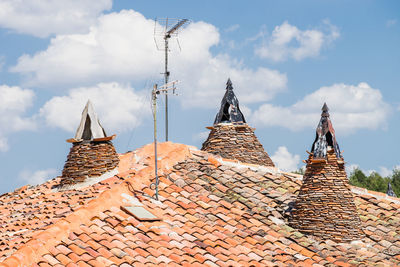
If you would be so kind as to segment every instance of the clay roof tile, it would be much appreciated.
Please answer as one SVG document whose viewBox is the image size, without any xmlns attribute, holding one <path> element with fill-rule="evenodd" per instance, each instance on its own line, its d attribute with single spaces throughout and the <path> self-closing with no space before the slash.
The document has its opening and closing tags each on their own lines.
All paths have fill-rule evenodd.
<svg viewBox="0 0 400 267">
<path fill-rule="evenodd" d="M 119 170 L 121 174 L 130 171 L 130 176 L 121 176 L 113 183 L 99 184 L 80 189 L 73 189 L 61 192 L 52 192 L 50 187 L 58 181 L 50 181 L 43 185 L 24 188 L 24 196 L 18 211 L 13 206 L 17 197 L 16 192 L 0 198 L 12 211 L 0 218 L 0 222 L 26 222 L 29 229 L 20 235 L 26 244 L 17 245 L 10 258 L 3 254 L 4 263 L 13 266 L 36 263 L 41 265 L 49 264 L 102 266 L 116 264 L 121 266 L 160 265 L 233 265 L 313 265 L 340 264 L 354 260 L 367 265 L 386 264 L 399 265 L 400 236 L 395 234 L 400 225 L 399 199 L 391 197 L 387 198 L 373 192 L 361 191 L 355 194 L 355 202 L 361 215 L 369 220 L 362 221 L 367 236 L 357 243 L 344 246 L 330 240 L 322 242 L 300 233 L 288 226 L 288 221 L 285 212 L 289 207 L 289 203 L 295 199 L 295 192 L 300 188 L 299 177 L 274 171 L 265 172 L 258 167 L 238 163 L 232 164 L 223 160 L 209 161 L 215 157 L 205 152 L 200 152 L 191 147 L 170 143 L 160 144 L 160 157 L 168 159 L 168 169 L 163 170 L 162 188 L 159 201 L 153 200 L 154 190 L 142 190 L 149 187 L 154 176 L 151 158 L 152 144 L 121 156 L 125 161 Z M 157 222 L 138 221 L 120 208 L 125 205 L 141 205 L 160 218 Z M 45 225 L 39 220 L 37 226 L 29 226 L 29 217 L 31 212 L 37 216 L 46 214 L 51 225 Z M 42 192 L 43 201 L 33 209 L 27 200 L 37 192 Z M 72 204 L 74 209 L 64 211 L 59 219 L 49 203 L 61 210 Z M 6 224 L 5 228 L 0 228 L 0 237 L 8 241 L 13 240 L 5 234 L 11 227 Z M 11 214 L 19 211 L 18 221 Z M 293 190 L 283 190 L 289 183 Z M 378 233 L 383 237 L 377 240 L 374 236 Z M 84 195 L 88 198 L 71 198 Z M 1 254 L 6 252 L 0 247 Z M 372 215 L 371 211 L 376 211 L 376 215 Z M 223 179 L 231 179 L 228 183 Z M 219 186 L 224 180 L 223 187 Z"/>
</svg>

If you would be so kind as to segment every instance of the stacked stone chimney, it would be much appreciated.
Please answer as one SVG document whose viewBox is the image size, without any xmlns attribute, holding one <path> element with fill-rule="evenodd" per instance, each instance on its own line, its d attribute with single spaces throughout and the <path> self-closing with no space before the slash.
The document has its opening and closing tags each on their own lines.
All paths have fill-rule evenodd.
<svg viewBox="0 0 400 267">
<path fill-rule="evenodd" d="M 116 136 L 114 135 L 108 137 L 100 123 L 90 101 L 88 101 L 82 113 L 82 118 L 76 133 L 75 138 L 68 139 L 67 141 L 73 144 L 63 169 L 62 176 L 61 185 L 69 185 L 84 182 L 87 178 L 100 176 L 115 169 L 119 163 L 119 158 L 111 141 Z"/>
<path fill-rule="evenodd" d="M 397 197 L 397 196 L 393 190 L 393 189 L 390 182 L 389 181 L 387 189 L 387 193 L 385 193 L 389 196 L 393 197 Z"/>
<path fill-rule="evenodd" d="M 303 177 L 303 182 L 293 208 L 290 224 L 295 228 L 306 234 L 312 235 L 320 239 L 326 239 L 333 240 L 337 242 L 347 242 L 362 238 L 363 236 L 360 219 L 348 181 L 345 170 L 344 161 L 335 136 L 335 132 L 332 126 L 328 111 L 328 107 L 325 103 L 322 109 L 321 119 L 316 130 L 316 137 L 314 142 L 308 159 L 305 173 Z"/>
<path fill-rule="evenodd" d="M 241 162 L 275 167 L 273 163 L 254 133 L 255 129 L 248 126 L 244 117 L 239 107 L 239 103 L 233 91 L 232 83 L 230 79 L 228 79 L 225 94 L 221 102 L 221 107 L 215 119 L 213 127 L 206 127 L 211 130 L 211 131 L 207 139 L 202 146 L 202 150 L 219 155 L 224 158 L 237 160 Z"/>
</svg>

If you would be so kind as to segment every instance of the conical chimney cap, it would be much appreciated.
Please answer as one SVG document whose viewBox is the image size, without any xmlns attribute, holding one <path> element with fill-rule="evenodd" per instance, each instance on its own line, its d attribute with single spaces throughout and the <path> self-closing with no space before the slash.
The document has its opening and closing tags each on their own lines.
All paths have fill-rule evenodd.
<svg viewBox="0 0 400 267">
<path fill-rule="evenodd" d="M 326 158 L 328 146 L 332 147 L 336 154 L 337 158 L 342 158 L 340 150 L 339 145 L 336 140 L 335 131 L 333 127 L 332 123 L 330 119 L 329 109 L 326 103 L 323 104 L 321 118 L 319 123 L 316 129 L 316 136 L 314 141 L 312 145 L 311 151 L 315 158 Z"/>
<path fill-rule="evenodd" d="M 325 101 L 324 104 L 322 108 L 322 112 L 321 116 L 325 116 L 329 117 L 329 109 Z"/>
<path fill-rule="evenodd" d="M 107 137 L 106 133 L 104 129 L 101 125 L 95 112 L 92 104 L 89 99 L 82 113 L 81 121 L 77 130 L 74 138 L 66 140 L 68 142 L 72 142 L 72 143 L 84 141 L 108 141 L 114 139 L 115 135 Z"/>
<path fill-rule="evenodd" d="M 230 123 L 241 124 L 246 123 L 246 121 L 239 107 L 239 102 L 235 95 L 233 91 L 233 87 L 230 78 L 228 78 L 226 85 L 226 91 L 224 96 L 221 102 L 221 106 L 219 111 L 215 118 L 214 125 L 216 125 L 220 123 Z"/>
</svg>

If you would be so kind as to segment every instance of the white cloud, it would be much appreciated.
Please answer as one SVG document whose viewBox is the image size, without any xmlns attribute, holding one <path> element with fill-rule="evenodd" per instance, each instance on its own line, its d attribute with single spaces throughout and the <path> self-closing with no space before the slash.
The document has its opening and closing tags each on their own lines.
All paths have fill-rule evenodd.
<svg viewBox="0 0 400 267">
<path fill-rule="evenodd" d="M 347 176 L 349 177 L 353 171 L 360 168 L 358 164 L 346 164 L 345 168 L 346 170 Z"/>
<path fill-rule="evenodd" d="M 294 171 L 298 169 L 298 165 L 300 162 L 300 156 L 291 154 L 285 146 L 280 146 L 271 157 L 272 160 L 276 165 L 279 169 L 286 171 Z"/>
<path fill-rule="evenodd" d="M 177 71 L 179 78 L 183 78 L 180 86 L 182 89 L 180 99 L 185 107 L 208 107 L 215 108 L 221 100 L 225 92 L 225 84 L 228 77 L 230 77 L 233 83 L 234 90 L 240 102 L 244 104 L 254 103 L 258 102 L 271 100 L 276 94 L 286 88 L 287 79 L 285 74 L 282 74 L 277 71 L 260 67 L 256 71 L 245 67 L 238 62 L 235 65 L 232 60 L 226 56 L 219 56 L 210 59 L 198 68 L 197 66 L 190 67 L 184 71 L 183 66 L 178 67 L 183 71 Z"/>
<path fill-rule="evenodd" d="M 3 71 L 3 68 L 5 64 L 5 57 L 2 55 L 0 55 L 0 72 Z"/>
<path fill-rule="evenodd" d="M 121 12 L 101 15 L 88 34 L 59 35 L 52 39 L 48 48 L 33 55 L 24 55 L 20 57 L 16 66 L 12 67 L 10 71 L 22 74 L 27 85 L 52 88 L 59 88 L 75 86 L 90 85 L 95 83 L 116 81 L 123 82 L 142 81 L 156 77 L 162 78 L 160 73 L 163 69 L 163 52 L 156 50 L 153 37 L 154 27 L 154 20 L 147 19 L 141 14 L 132 10 L 122 10 Z M 274 70 L 263 68 L 253 69 L 246 67 L 243 63 L 222 54 L 213 56 L 210 49 L 220 43 L 220 36 L 217 28 L 210 24 L 202 22 L 196 22 L 188 25 L 180 34 L 179 41 L 183 51 L 173 48 L 170 57 L 171 80 L 178 79 L 182 81 L 179 87 L 180 100 L 185 106 L 214 107 L 220 100 L 223 94 L 227 78 L 231 77 L 236 91 L 241 102 L 248 103 L 268 100 L 273 98 L 275 94 L 285 89 L 287 81 L 286 75 Z M 172 47 L 176 44 L 172 38 L 170 43 Z"/>
<path fill-rule="evenodd" d="M 4 152 L 9 150 L 9 147 L 7 138 L 3 137 L 0 136 L 0 151 Z"/>
<path fill-rule="evenodd" d="M 240 27 L 240 25 L 239 24 L 235 24 L 233 25 L 232 25 L 225 29 L 225 32 L 233 32 L 239 29 Z"/>
<path fill-rule="evenodd" d="M 252 112 L 252 110 L 248 107 L 245 105 L 240 105 L 240 110 L 242 111 L 244 118 L 245 116 L 246 121 L 247 121 L 251 118 Z"/>
<path fill-rule="evenodd" d="M 153 38 L 154 21 L 147 20 L 139 13 L 132 11 L 120 11 L 122 12 L 100 16 L 95 25 L 91 27 L 90 32 L 86 34 L 58 35 L 51 39 L 50 45 L 45 51 L 41 51 L 32 56 L 24 55 L 20 57 L 17 64 L 11 71 L 25 74 L 29 84 L 40 86 L 55 86 L 62 85 L 73 86 L 100 82 L 123 81 L 139 79 L 147 79 L 162 69 L 162 55 L 156 50 Z"/>
<path fill-rule="evenodd" d="M 324 23 L 323 29 L 319 30 L 315 29 L 303 31 L 285 21 L 282 25 L 276 26 L 271 35 L 260 47 L 256 48 L 255 53 L 261 57 L 269 59 L 273 61 L 284 61 L 290 58 L 292 58 L 298 61 L 308 57 L 315 57 L 319 55 L 321 50 L 324 46 L 329 45 L 334 40 L 338 38 L 340 34 L 337 28 L 326 20 Z"/>
<path fill-rule="evenodd" d="M 393 171 L 383 166 L 380 166 L 379 171 L 378 173 L 383 177 L 387 177 L 392 175 L 393 173 Z"/>
<path fill-rule="evenodd" d="M 382 176 L 383 177 L 389 177 L 393 175 L 393 170 L 398 169 L 400 169 L 400 165 L 396 165 L 392 168 L 388 168 L 384 166 L 379 166 L 379 170 L 378 171 L 374 170 L 368 170 L 364 172 L 365 174 L 369 175 L 374 172 L 375 172 Z"/>
<path fill-rule="evenodd" d="M 33 91 L 28 89 L 23 89 L 19 87 L 15 86 L 0 85 L 0 151 L 7 151 L 9 147 L 7 140 L 7 136 L 11 133 L 20 131 L 25 130 L 34 130 L 36 126 L 35 122 L 32 118 L 24 117 L 24 114 L 29 107 L 31 106 L 35 95 Z"/>
<path fill-rule="evenodd" d="M 397 24 L 397 19 L 389 19 L 391 20 L 387 20 L 386 25 L 388 27 L 395 26 L 393 25 Z"/>
<path fill-rule="evenodd" d="M 47 180 L 56 176 L 57 172 L 55 169 L 46 169 L 44 170 L 33 171 L 29 170 L 24 170 L 19 173 L 19 179 L 31 185 L 35 185 L 44 183 Z"/>
<path fill-rule="evenodd" d="M 104 11 L 112 8 L 112 0 L 98 0 L 94 1 L 88 0 L 31 0 L 27 1 L 23 0 L 0 0 L 0 26 L 6 28 L 14 30 L 19 33 L 25 33 L 40 37 L 46 37 L 52 34 L 66 34 L 87 32 L 91 24 L 95 21 L 97 16 Z"/>
<path fill-rule="evenodd" d="M 377 129 L 386 127 L 388 114 L 389 116 L 390 106 L 383 100 L 380 90 L 371 88 L 367 83 L 361 83 L 357 85 L 335 84 L 328 87 L 322 87 L 316 91 L 304 97 L 303 99 L 288 107 L 276 106 L 269 104 L 262 105 L 258 110 L 253 112 L 252 119 L 256 125 L 273 126 L 281 126 L 295 131 L 310 127 L 316 127 L 320 117 L 320 110 L 324 102 L 326 102 L 331 111 L 330 113 L 335 129 L 343 133 L 351 133 L 359 129 Z"/>
<path fill-rule="evenodd" d="M 391 168 L 388 168 L 384 166 L 379 166 L 378 170 L 374 169 L 371 169 L 367 170 L 361 169 L 362 172 L 367 176 L 371 175 L 373 173 L 377 173 L 383 177 L 389 177 L 393 175 L 393 170 L 398 170 L 400 169 L 400 165 L 396 165 Z M 346 171 L 348 176 L 350 176 L 351 172 L 355 170 L 356 169 L 360 169 L 360 166 L 357 164 L 350 164 L 346 166 Z"/>
<path fill-rule="evenodd" d="M 146 98 L 144 92 L 136 92 L 128 86 L 121 85 L 117 83 L 101 83 L 93 87 L 84 87 L 71 89 L 67 95 L 54 97 L 44 104 L 40 111 L 40 116 L 44 118 L 46 122 L 49 126 L 57 127 L 70 132 L 75 132 L 79 124 L 81 117 L 81 113 L 88 99 L 92 101 L 95 110 L 99 117 L 100 122 L 105 129 L 106 133 L 110 135 L 114 133 L 132 129 L 136 127 L 140 124 L 143 117 L 150 113 L 150 104 Z"/>
<path fill-rule="evenodd" d="M 192 139 L 195 141 L 199 141 L 203 142 L 207 140 L 205 139 L 207 139 L 210 132 L 211 131 L 205 131 L 198 133 L 192 136 L 194 137 Z"/>
</svg>

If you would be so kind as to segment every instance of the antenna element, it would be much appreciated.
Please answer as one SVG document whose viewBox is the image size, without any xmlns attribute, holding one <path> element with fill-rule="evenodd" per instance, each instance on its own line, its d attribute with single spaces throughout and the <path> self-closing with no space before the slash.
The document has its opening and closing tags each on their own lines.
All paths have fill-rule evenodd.
<svg viewBox="0 0 400 267">
<path fill-rule="evenodd" d="M 170 73 L 168 70 L 168 63 L 169 41 L 170 37 L 177 37 L 179 29 L 190 21 L 187 19 L 180 19 L 164 18 L 155 20 L 154 37 L 155 42 L 158 50 L 164 50 L 165 52 L 165 66 L 164 77 L 164 81 L 165 85 L 168 84 Z M 168 141 L 168 94 L 165 94 L 165 140 Z M 156 36 L 162 36 L 164 41 L 164 48 L 160 49 L 160 47 L 157 43 Z M 179 40 L 178 43 L 179 46 Z"/>
<path fill-rule="evenodd" d="M 155 164 L 155 175 L 156 181 L 150 185 L 151 189 L 155 189 L 155 199 L 158 200 L 158 186 L 159 182 L 158 171 L 158 166 L 157 145 L 157 117 L 156 113 L 157 109 L 157 95 L 158 95 L 162 93 L 166 95 L 172 90 L 174 94 L 176 88 L 177 90 L 176 85 L 179 81 L 175 80 L 167 84 L 165 84 L 159 87 L 156 83 L 153 87 L 152 94 L 152 108 L 154 127 L 154 142 Z"/>
</svg>

